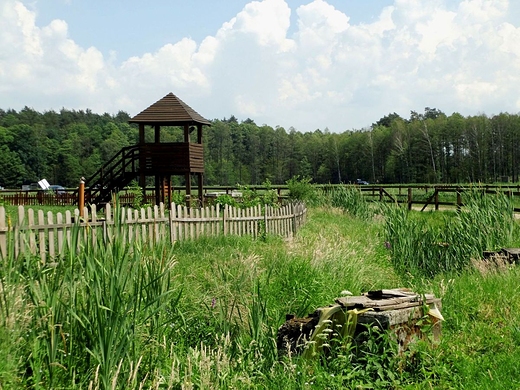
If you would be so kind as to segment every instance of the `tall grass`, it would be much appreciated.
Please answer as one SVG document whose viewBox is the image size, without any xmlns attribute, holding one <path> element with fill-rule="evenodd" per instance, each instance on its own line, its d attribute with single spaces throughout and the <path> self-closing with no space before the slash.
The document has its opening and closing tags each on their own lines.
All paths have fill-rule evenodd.
<svg viewBox="0 0 520 390">
<path fill-rule="evenodd" d="M 320 359 L 309 360 L 295 355 L 277 356 L 276 332 L 288 313 L 304 316 L 318 307 L 330 304 L 345 289 L 357 294 L 368 290 L 398 287 L 408 274 L 384 246 L 389 221 L 393 221 L 392 229 L 406 235 L 406 226 L 420 226 L 414 240 L 405 241 L 411 246 L 418 245 L 423 230 L 442 228 L 450 220 L 469 218 L 468 211 L 446 215 L 427 213 L 428 225 L 415 215 L 394 208 L 395 219 L 356 218 L 339 207 L 310 208 L 307 223 L 291 242 L 271 236 L 259 241 L 248 237 L 217 237 L 171 244 L 162 242 L 152 245 L 132 243 L 123 246 L 116 236 L 104 246 L 93 244 L 69 251 L 64 257 L 45 264 L 35 257 L 3 259 L 0 268 L 0 388 L 113 389 L 203 389 L 404 388 L 513 388 L 519 387 L 516 363 L 520 358 L 518 309 L 518 268 L 513 266 L 487 274 L 461 268 L 459 274 L 441 273 L 427 280 L 422 287 L 443 298 L 444 333 L 440 344 L 419 343 L 403 356 L 395 355 L 395 341 L 386 334 L 369 333 L 364 344 L 344 348 L 336 354 Z M 448 242 L 446 236 L 431 235 L 430 243 Z"/>
<path fill-rule="evenodd" d="M 431 277 L 440 273 L 453 271 L 459 272 L 469 265 L 473 259 L 482 257 L 482 252 L 486 250 L 497 250 L 512 243 L 515 224 L 513 214 L 513 209 L 510 198 L 500 193 L 485 196 L 476 190 L 466 196 L 464 209 L 456 213 L 437 214 L 438 218 L 434 224 L 431 219 L 419 218 L 416 214 L 403 208 L 391 206 L 383 206 L 385 221 L 385 238 L 394 266 L 401 272 L 411 272 L 422 276 Z"/>
<path fill-rule="evenodd" d="M 160 342 L 168 327 L 164 319 L 165 308 L 173 306 L 178 299 L 179 288 L 172 286 L 173 279 L 171 273 L 175 263 L 172 248 L 164 244 L 154 246 L 124 245 L 116 238 L 105 245 L 88 243 L 86 247 L 76 250 L 79 229 L 75 229 L 71 246 L 64 257 L 49 263 L 42 263 L 39 258 L 28 255 L 19 259 L 9 258 L 3 261 L 6 273 L 1 280 L 3 289 L 17 288 L 26 306 L 17 308 L 26 312 L 26 316 L 10 326 L 21 328 L 27 332 L 23 339 L 25 379 L 26 384 L 35 388 L 82 387 L 92 383 L 103 388 L 111 388 L 114 378 L 120 376 L 128 378 L 133 366 L 138 362 L 147 369 L 155 366 L 160 357 L 154 344 Z M 4 323 L 12 317 L 6 304 L 2 317 Z M 8 275 L 20 275 L 18 281 Z M 15 304 L 11 298 L 10 307 Z"/>
<path fill-rule="evenodd" d="M 328 195 L 330 199 L 330 204 L 335 207 L 339 207 L 353 216 L 358 218 L 367 219 L 374 215 L 373 209 L 357 187 L 335 186 L 329 190 Z"/>
</svg>

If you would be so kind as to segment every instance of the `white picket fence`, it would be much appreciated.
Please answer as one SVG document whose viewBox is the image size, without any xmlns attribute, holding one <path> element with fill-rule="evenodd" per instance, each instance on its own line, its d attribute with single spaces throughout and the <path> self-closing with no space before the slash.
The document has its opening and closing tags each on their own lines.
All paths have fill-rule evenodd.
<svg viewBox="0 0 520 390">
<path fill-rule="evenodd" d="M 249 235 L 255 237 L 262 235 L 277 235 L 288 238 L 293 236 L 305 220 L 307 211 L 305 205 L 300 203 L 293 203 L 278 208 L 257 206 L 245 209 L 217 205 L 200 209 L 190 209 L 185 206 L 171 204 L 170 212 L 165 211 L 164 204 L 139 210 L 128 208 L 115 209 L 108 204 L 103 212 L 104 218 L 99 218 L 95 205 L 84 208 L 82 218 L 78 209 L 55 214 L 51 212 L 36 211 L 19 206 L 17 218 L 7 218 L 5 208 L 0 205 L 0 257 L 6 258 L 13 252 L 15 257 L 26 254 L 39 255 L 43 261 L 60 256 L 68 249 L 76 245 L 78 249 L 92 242 L 92 248 L 113 239 L 116 234 L 123 244 L 134 242 L 146 242 L 153 243 L 165 240 L 173 241 L 192 240 L 205 236 L 230 235 Z"/>
</svg>

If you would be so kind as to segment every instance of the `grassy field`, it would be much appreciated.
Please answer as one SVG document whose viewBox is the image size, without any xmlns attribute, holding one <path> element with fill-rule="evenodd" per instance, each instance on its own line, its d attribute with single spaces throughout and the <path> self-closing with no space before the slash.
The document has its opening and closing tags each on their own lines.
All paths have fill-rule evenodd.
<svg viewBox="0 0 520 390">
<path fill-rule="evenodd" d="M 467 213 L 419 213 L 366 205 L 352 194 L 343 193 L 329 199 L 329 206 L 310 207 L 308 221 L 296 238 L 288 242 L 272 236 L 260 240 L 230 237 L 144 247 L 120 245 L 116 240 L 94 256 L 88 247 L 44 266 L 37 258 L 3 259 L 0 274 L 0 389 L 32 388 L 75 389 L 141 388 L 198 389 L 367 389 L 520 389 L 520 269 L 516 265 L 475 261 L 482 247 L 520 246 L 517 223 L 508 214 L 508 205 L 476 203 Z M 367 342 L 355 349 L 347 344 L 326 359 L 309 360 L 299 356 L 279 357 L 276 350 L 276 332 L 289 312 L 303 317 L 316 308 L 329 304 L 346 289 L 356 294 L 373 289 L 408 287 L 420 292 L 430 292 L 442 298 L 443 331 L 440 343 L 419 342 L 402 356 L 396 356 L 392 338 L 373 333 Z"/>
</svg>

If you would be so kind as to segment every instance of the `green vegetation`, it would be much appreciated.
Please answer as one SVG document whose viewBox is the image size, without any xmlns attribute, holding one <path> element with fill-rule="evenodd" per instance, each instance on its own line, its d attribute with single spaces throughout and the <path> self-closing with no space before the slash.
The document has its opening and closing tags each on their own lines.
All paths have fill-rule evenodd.
<svg viewBox="0 0 520 390">
<path fill-rule="evenodd" d="M 127 389 L 142 388 L 287 389 L 327 388 L 332 389 L 450 389 L 467 388 L 506 389 L 519 387 L 518 366 L 520 355 L 519 285 L 520 269 L 514 264 L 477 260 L 480 249 L 518 243 L 517 223 L 512 219 L 507 198 L 474 195 L 465 212 L 416 213 L 400 208 L 368 204 L 355 192 L 331 192 L 320 189 L 315 197 L 325 203 L 310 209 L 306 225 L 291 242 L 269 236 L 259 241 L 246 237 L 221 237 L 152 246 L 132 244 L 124 246 L 116 239 L 94 252 L 92 244 L 45 264 L 33 256 L 3 259 L 0 268 L 0 388 Z M 305 316 L 316 308 L 330 304 L 344 289 L 356 294 L 370 290 L 405 286 L 420 292 L 431 292 L 442 298 L 443 332 L 439 345 L 426 340 L 414 344 L 402 357 L 396 354 L 395 340 L 370 328 L 362 344 L 340 343 L 324 357 L 311 359 L 306 356 L 277 356 L 276 333 L 288 313 Z M 467 239 L 467 246 L 445 253 Z M 434 250 L 420 248 L 423 242 L 434 245 Z M 466 234 L 456 242 L 445 241 L 456 238 L 455 233 Z"/>
<path fill-rule="evenodd" d="M 240 183 L 247 186 L 260 184 L 267 178 L 275 185 L 283 184 L 295 176 L 307 178 L 313 183 L 325 184 L 354 182 L 361 179 L 374 183 L 440 183 L 519 182 L 517 161 L 520 161 L 520 149 L 516 147 L 520 139 L 520 115 L 503 113 L 490 117 L 483 115 L 464 117 L 457 113 L 447 115 L 437 109 L 425 108 L 423 115 L 413 111 L 409 118 L 402 118 L 395 114 L 391 114 L 374 123 L 370 129 L 349 130 L 342 133 L 331 133 L 324 129 L 302 133 L 293 128 L 259 126 L 249 119 L 239 122 L 234 116 L 220 120 L 214 119 L 211 127 L 204 130 L 204 184 L 230 186 Z M 128 123 L 129 115 L 123 112 L 100 115 L 87 111 L 48 111 L 41 113 L 27 107 L 19 111 L 0 109 L 0 187 L 13 188 L 45 178 L 51 183 L 73 188 L 77 187 L 80 176 L 89 177 L 123 148 L 138 143 L 138 127 Z M 161 142 L 177 142 L 183 140 L 183 129 L 163 126 L 160 135 Z M 174 186 L 183 185 L 184 178 L 174 176 Z M 153 132 L 146 131 L 146 142 L 153 142 Z"/>
<path fill-rule="evenodd" d="M 403 273 L 408 272 L 427 277 L 431 277 L 443 272 L 460 271 L 467 267 L 472 259 L 480 257 L 484 251 L 495 251 L 513 245 L 513 231 L 518 228 L 514 221 L 513 210 L 510 198 L 500 193 L 493 195 L 484 195 L 476 190 L 466 196 L 464 210 L 456 213 L 437 214 L 436 222 L 422 218 L 418 218 L 404 208 L 399 208 L 385 205 L 383 208 L 386 219 L 385 224 L 385 242 L 391 253 L 394 266 Z"/>
</svg>

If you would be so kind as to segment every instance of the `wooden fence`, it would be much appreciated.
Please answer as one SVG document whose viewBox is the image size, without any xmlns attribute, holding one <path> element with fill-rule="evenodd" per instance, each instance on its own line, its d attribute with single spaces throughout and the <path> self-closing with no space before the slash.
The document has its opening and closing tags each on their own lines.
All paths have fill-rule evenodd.
<svg viewBox="0 0 520 390">
<path fill-rule="evenodd" d="M 479 191 L 480 193 L 489 195 L 502 194 L 507 196 L 514 200 L 520 198 L 520 191 L 515 191 L 516 186 L 495 186 L 488 185 L 484 186 L 467 187 L 453 186 L 385 186 L 363 186 L 359 187 L 362 192 L 368 199 L 401 204 L 406 204 L 408 209 L 412 209 L 414 205 L 422 207 L 420 211 L 424 211 L 428 206 L 432 206 L 435 210 L 439 210 L 439 206 L 451 206 L 459 209 L 464 206 L 463 199 L 463 193 L 468 192 Z M 514 212 L 520 212 L 520 208 L 514 207 Z"/>
<path fill-rule="evenodd" d="M 300 203 L 293 203 L 277 208 L 260 206 L 244 209 L 217 205 L 200 209 L 190 209 L 185 206 L 172 204 L 169 212 L 165 211 L 164 204 L 139 210 L 128 208 L 113 209 L 108 203 L 104 211 L 103 217 L 99 219 L 95 205 L 89 208 L 85 207 L 81 217 L 78 208 L 72 213 L 68 211 L 54 215 L 51 211 L 46 214 L 41 210 L 36 211 L 19 206 L 16 221 L 6 215 L 5 207 L 0 206 L 0 259 L 12 254 L 16 257 L 26 254 L 39 255 L 43 261 L 62 255 L 67 249 L 75 247 L 79 250 L 83 246 L 92 244 L 93 249 L 117 237 L 124 244 L 132 242 L 143 242 L 154 243 L 163 240 L 178 241 L 195 239 L 205 236 L 232 235 L 249 235 L 255 237 L 262 235 L 277 235 L 288 238 L 293 236 L 305 221 L 307 211 L 305 205 Z"/>
</svg>

